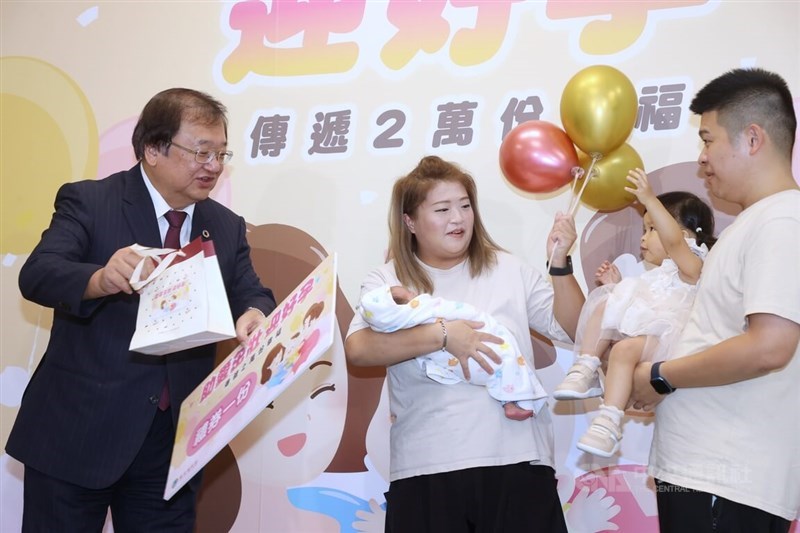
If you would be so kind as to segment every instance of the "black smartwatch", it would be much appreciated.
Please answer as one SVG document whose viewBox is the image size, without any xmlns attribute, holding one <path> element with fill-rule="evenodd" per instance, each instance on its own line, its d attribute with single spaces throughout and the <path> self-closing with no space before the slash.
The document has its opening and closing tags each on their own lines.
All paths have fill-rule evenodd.
<svg viewBox="0 0 800 533">
<path fill-rule="evenodd" d="M 651 376 L 650 383 L 656 392 L 663 395 L 671 393 L 676 390 L 660 373 L 660 367 L 663 361 L 652 364 L 651 369 Z"/>
<path fill-rule="evenodd" d="M 555 267 L 549 265 L 549 261 L 547 262 L 548 272 L 551 276 L 564 276 L 573 274 L 573 268 L 571 258 L 572 257 L 568 255 L 566 258 L 566 265 L 563 267 Z"/>
</svg>

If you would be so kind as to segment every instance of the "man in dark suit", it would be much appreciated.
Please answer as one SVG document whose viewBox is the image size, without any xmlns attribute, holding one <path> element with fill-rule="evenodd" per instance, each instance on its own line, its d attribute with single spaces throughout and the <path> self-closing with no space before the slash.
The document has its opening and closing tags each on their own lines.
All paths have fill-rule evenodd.
<svg viewBox="0 0 800 533">
<path fill-rule="evenodd" d="M 5 450 L 25 465 L 23 531 L 100 531 L 110 508 L 115 531 L 193 531 L 199 475 L 167 502 L 163 498 L 180 403 L 213 370 L 214 344 L 158 357 L 127 350 L 134 331 L 139 300 L 128 281 L 140 258 L 130 247 L 133 243 L 160 248 L 171 231 L 183 246 L 200 234 L 213 240 L 240 342 L 276 307 L 272 292 L 261 284 L 251 264 L 244 219 L 208 197 L 231 154 L 227 149 L 226 107 L 206 94 L 188 89 L 169 89 L 154 96 L 144 108 L 132 136 L 134 151 L 141 164 L 102 180 L 67 183 L 57 193 L 53 220 L 20 272 L 19 283 L 24 298 L 55 310 L 49 345 L 27 388 Z M 170 211 L 184 211 L 185 220 L 169 231 Z M 149 259 L 143 275 L 154 268 Z"/>
</svg>

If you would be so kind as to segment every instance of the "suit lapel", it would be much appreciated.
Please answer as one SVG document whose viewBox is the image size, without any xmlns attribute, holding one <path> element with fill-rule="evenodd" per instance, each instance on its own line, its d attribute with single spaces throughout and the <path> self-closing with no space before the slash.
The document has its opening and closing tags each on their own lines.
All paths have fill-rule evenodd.
<svg viewBox="0 0 800 533">
<path fill-rule="evenodd" d="M 123 202 L 123 212 L 134 236 L 136 243 L 146 246 L 160 248 L 162 244 L 155 210 L 138 164 L 125 174 L 125 190 Z M 191 240 L 201 236 L 212 239 L 214 238 L 214 230 L 217 228 L 210 203 L 213 200 L 207 199 L 196 204 L 192 219 Z"/>
<path fill-rule="evenodd" d="M 125 182 L 125 189 L 122 208 L 136 243 L 145 246 L 160 248 L 162 244 L 157 219 L 152 201 L 145 185 L 139 164 L 137 164 L 127 172 L 124 178 Z"/>
<path fill-rule="evenodd" d="M 192 219 L 191 240 L 193 240 L 199 236 L 201 236 L 205 239 L 213 239 L 213 229 L 212 225 L 213 219 L 209 212 L 208 205 L 209 200 L 208 199 L 195 204 L 194 214 Z"/>
</svg>

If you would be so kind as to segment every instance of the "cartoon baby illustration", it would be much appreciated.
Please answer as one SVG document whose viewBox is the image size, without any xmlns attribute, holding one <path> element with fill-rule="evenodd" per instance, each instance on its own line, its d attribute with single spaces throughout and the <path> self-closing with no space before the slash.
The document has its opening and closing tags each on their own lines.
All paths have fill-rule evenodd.
<svg viewBox="0 0 800 533">
<path fill-rule="evenodd" d="M 302 340 L 297 352 L 297 357 L 291 367 L 291 372 L 296 373 L 301 366 L 306 362 L 309 356 L 313 351 L 320 339 L 320 329 L 315 329 Z M 306 313 L 304 317 L 303 324 L 304 330 L 308 330 L 321 315 L 324 308 L 324 302 L 320 301 L 312 305 Z"/>
<path fill-rule="evenodd" d="M 265 384 L 270 380 L 273 375 L 274 368 L 283 362 L 286 351 L 286 349 L 282 343 L 278 343 L 269 352 L 263 364 L 260 383 Z"/>
</svg>

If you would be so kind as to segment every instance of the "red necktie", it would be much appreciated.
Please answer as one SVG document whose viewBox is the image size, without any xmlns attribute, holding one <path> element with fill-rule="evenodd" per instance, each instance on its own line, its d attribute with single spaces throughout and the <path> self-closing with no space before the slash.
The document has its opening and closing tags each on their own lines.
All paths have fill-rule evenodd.
<svg viewBox="0 0 800 533">
<path fill-rule="evenodd" d="M 181 229 L 187 213 L 182 211 L 176 211 L 170 210 L 164 214 L 169 226 L 164 239 L 164 248 L 181 249 L 180 237 Z M 159 400 L 158 407 L 163 411 L 169 408 L 170 402 L 168 380 L 165 380 Z"/>
<path fill-rule="evenodd" d="M 165 217 L 169 225 L 164 241 L 164 247 L 166 248 L 181 249 L 180 234 L 183 223 L 188 213 L 181 211 L 174 211 L 172 210 L 165 213 Z"/>
</svg>

